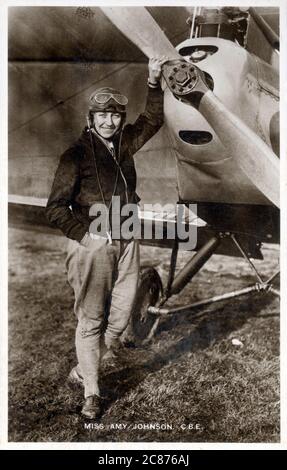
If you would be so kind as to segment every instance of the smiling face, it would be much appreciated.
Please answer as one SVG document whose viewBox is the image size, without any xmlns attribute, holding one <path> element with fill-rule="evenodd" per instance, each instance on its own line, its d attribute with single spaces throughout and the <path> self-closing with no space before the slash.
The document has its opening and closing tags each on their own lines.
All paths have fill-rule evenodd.
<svg viewBox="0 0 287 470">
<path fill-rule="evenodd" d="M 112 138 L 115 134 L 121 127 L 122 116 L 120 113 L 103 111 L 101 112 L 94 112 L 94 125 L 95 129 L 99 135 L 106 139 Z"/>
</svg>

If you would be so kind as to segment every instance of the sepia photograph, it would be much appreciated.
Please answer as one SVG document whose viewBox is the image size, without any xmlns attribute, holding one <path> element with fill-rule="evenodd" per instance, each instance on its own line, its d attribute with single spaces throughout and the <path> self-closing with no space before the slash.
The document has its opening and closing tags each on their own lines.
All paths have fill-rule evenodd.
<svg viewBox="0 0 287 470">
<path fill-rule="evenodd" d="M 193 2 L 170 6 L 156 3 L 125 6 L 91 3 L 48 5 L 15 4 L 7 6 L 8 68 L 8 443 L 32 443 L 280 443 L 280 131 L 280 3 L 216 5 L 212 2 L 200 5 Z"/>
</svg>

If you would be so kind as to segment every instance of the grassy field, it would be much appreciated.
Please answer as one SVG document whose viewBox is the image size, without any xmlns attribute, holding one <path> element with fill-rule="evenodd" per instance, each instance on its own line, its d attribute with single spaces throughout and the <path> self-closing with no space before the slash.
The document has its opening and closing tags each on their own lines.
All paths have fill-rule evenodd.
<svg viewBox="0 0 287 470">
<path fill-rule="evenodd" d="M 76 362 L 74 343 L 75 318 L 73 312 L 73 294 L 64 273 L 65 238 L 52 235 L 45 235 L 14 228 L 10 230 L 9 272 L 10 276 L 9 303 L 9 440 L 13 442 L 110 442 L 279 442 L 279 430 L 280 409 L 279 396 L 279 301 L 270 294 L 262 296 L 254 295 L 225 303 L 219 303 L 196 312 L 175 315 L 160 324 L 156 336 L 148 346 L 127 350 L 126 364 L 103 363 L 102 388 L 106 397 L 104 413 L 100 422 L 87 429 L 88 424 L 79 414 L 82 403 L 82 390 L 69 390 L 65 379 Z M 172 303 L 182 304 L 251 284 L 253 280 L 248 266 L 244 261 L 214 255 L 205 267 Z M 167 276 L 170 251 L 144 247 L 141 252 L 143 264 L 156 266 L 163 279 Z M 264 250 L 266 261 L 256 263 L 264 277 L 272 274 L 277 266 L 279 253 L 275 246 Z M 179 266 L 186 262 L 187 253 L 179 256 Z M 240 340 L 239 345 L 233 344 L 233 339 Z"/>
</svg>

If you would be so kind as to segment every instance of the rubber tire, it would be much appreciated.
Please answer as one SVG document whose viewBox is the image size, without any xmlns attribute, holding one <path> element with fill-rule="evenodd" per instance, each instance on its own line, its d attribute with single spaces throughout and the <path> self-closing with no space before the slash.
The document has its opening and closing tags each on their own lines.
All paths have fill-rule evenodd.
<svg viewBox="0 0 287 470">
<path fill-rule="evenodd" d="M 162 284 L 160 276 L 154 268 L 148 267 L 150 268 L 144 268 L 140 270 L 138 289 L 134 304 L 134 306 L 129 324 L 122 337 L 122 342 L 125 346 L 130 347 L 139 345 L 148 335 L 153 325 L 157 318 L 156 316 L 147 312 L 147 308 L 156 304 L 162 291 Z"/>
</svg>

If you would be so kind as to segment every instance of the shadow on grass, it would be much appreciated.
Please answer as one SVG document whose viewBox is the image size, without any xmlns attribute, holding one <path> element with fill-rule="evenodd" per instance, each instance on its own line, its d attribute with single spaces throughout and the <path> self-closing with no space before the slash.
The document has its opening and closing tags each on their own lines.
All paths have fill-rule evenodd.
<svg viewBox="0 0 287 470">
<path fill-rule="evenodd" d="M 184 355 L 208 348 L 214 342 L 226 338 L 229 334 L 243 326 L 246 321 L 252 317 L 256 317 L 260 314 L 261 310 L 266 308 L 274 299 L 273 295 L 268 293 L 259 297 L 255 294 L 239 302 L 230 302 L 220 307 L 211 307 L 203 312 L 196 311 L 185 313 L 183 318 L 182 314 L 175 314 L 159 325 L 155 339 L 159 339 L 162 334 L 167 333 L 176 328 L 178 333 L 181 334 L 180 340 L 168 347 L 163 349 L 161 353 L 154 353 L 153 357 L 138 365 L 124 367 L 120 370 L 109 373 L 104 376 L 102 385 L 104 393 L 107 398 L 105 409 L 106 410 L 120 397 L 122 397 L 136 387 L 151 373 L 157 372 L 169 363 L 179 361 Z M 149 345 L 144 348 L 139 348 L 143 354 L 148 351 Z"/>
</svg>

